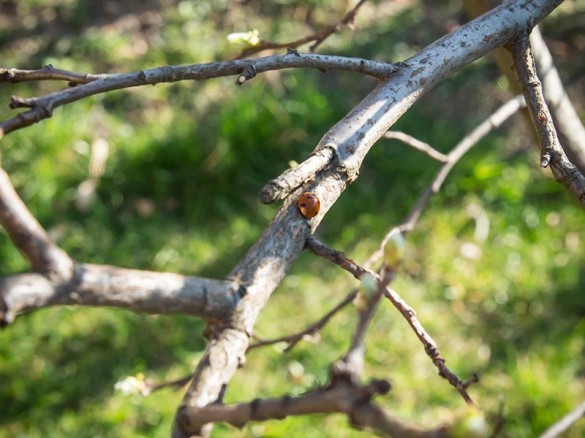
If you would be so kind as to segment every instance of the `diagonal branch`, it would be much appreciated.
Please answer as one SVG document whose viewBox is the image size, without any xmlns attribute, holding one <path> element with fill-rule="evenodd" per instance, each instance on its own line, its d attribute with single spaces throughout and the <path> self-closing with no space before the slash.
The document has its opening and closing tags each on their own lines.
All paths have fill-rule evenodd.
<svg viewBox="0 0 585 438">
<path fill-rule="evenodd" d="M 29 261 L 33 271 L 46 274 L 59 281 L 68 280 L 72 274 L 73 263 L 69 256 L 52 242 L 47 233 L 31 213 L 18 195 L 4 169 L 0 168 L 0 223 L 16 246 L 26 257 Z"/>
<path fill-rule="evenodd" d="M 585 128 L 572 104 L 553 61 L 552 56 L 544 40 L 538 25 L 531 32 L 530 39 L 533 49 L 536 68 L 541 76 L 544 96 L 551 112 L 556 126 L 564 142 L 564 147 L 570 158 L 583 174 L 585 170 Z"/>
<path fill-rule="evenodd" d="M 511 46 L 516 71 L 519 77 L 530 114 L 537 130 L 541 154 L 541 167 L 550 167 L 556 180 L 561 183 L 585 206 L 585 177 L 568 159 L 559 142 L 553 120 L 545 100 L 540 81 L 537 74 L 528 34 L 523 34 Z"/>
</svg>

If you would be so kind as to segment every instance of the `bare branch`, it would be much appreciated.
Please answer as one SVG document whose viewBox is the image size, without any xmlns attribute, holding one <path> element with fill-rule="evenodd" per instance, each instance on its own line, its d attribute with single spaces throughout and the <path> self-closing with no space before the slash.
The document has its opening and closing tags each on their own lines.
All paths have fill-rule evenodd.
<svg viewBox="0 0 585 438">
<path fill-rule="evenodd" d="M 585 172 L 585 128 L 573 106 L 560 78 L 559 74 L 555 66 L 550 52 L 537 25 L 533 30 L 530 36 L 536 68 L 542 79 L 543 93 L 559 133 L 564 140 L 564 147 L 569 157 L 579 169 L 581 173 Z"/>
<path fill-rule="evenodd" d="M 232 312 L 239 298 L 233 283 L 226 281 L 214 280 L 198 277 L 188 277 L 176 274 L 126 269 L 106 265 L 76 264 L 71 279 L 65 282 L 60 279 L 54 281 L 45 275 L 37 274 L 22 274 L 0 278 L 0 325 L 9 324 L 20 312 L 55 305 L 106 306 L 129 309 L 138 312 L 162 314 L 187 314 L 215 320 L 224 317 Z"/>
<path fill-rule="evenodd" d="M 400 227 L 402 231 L 409 231 L 414 228 L 423 211 L 426 207 L 431 197 L 439 191 L 450 172 L 463 156 L 484 137 L 503 123 L 525 105 L 522 95 L 512 99 L 503 105 L 489 117 L 461 140 L 447 156 L 447 160 L 436 175 L 433 180 L 419 198 L 404 222 Z"/>
<path fill-rule="evenodd" d="M 64 281 L 68 280 L 72 274 L 73 262 L 65 253 L 52 242 L 47 233 L 30 212 L 15 190 L 6 172 L 0 167 L 0 223 L 18 249 L 26 256 L 30 263 L 33 271 L 49 275 L 53 280 Z"/>
<path fill-rule="evenodd" d="M 324 257 L 351 273 L 354 277 L 359 278 L 365 273 L 373 276 L 383 294 L 388 298 L 409 324 L 423 345 L 427 354 L 439 370 L 439 375 L 447 380 L 461 395 L 467 403 L 474 404 L 466 390 L 469 385 L 477 380 L 477 376 L 472 377 L 469 381 L 462 381 L 445 365 L 445 361 L 432 337 L 428 334 L 416 316 L 416 312 L 404 301 L 396 291 L 388 287 L 393 277 L 393 272 L 387 272 L 384 276 L 360 266 L 348 259 L 340 252 L 330 249 L 323 243 L 311 238 L 311 244 L 309 248 L 316 254 Z M 362 314 L 351 347 L 343 360 L 358 360 L 360 352 L 360 341 L 371 316 L 370 314 L 380 298 L 376 296 L 371 298 L 370 305 Z M 353 374 L 355 366 L 348 369 L 349 374 Z"/>
<path fill-rule="evenodd" d="M 78 73 L 55 68 L 49 64 L 40 69 L 34 70 L 24 70 L 13 68 L 0 68 L 0 82 L 8 82 L 15 83 L 29 81 L 54 80 L 61 80 L 68 81 L 69 86 L 74 86 L 78 84 L 83 84 L 103 78 L 103 75 Z"/>
<path fill-rule="evenodd" d="M 278 338 L 273 339 L 259 340 L 248 347 L 248 351 L 257 348 L 269 345 L 273 345 L 279 343 L 284 342 L 288 343 L 287 347 L 282 351 L 286 353 L 289 351 L 307 336 L 315 335 L 317 333 L 328 323 L 330 319 L 354 300 L 357 295 L 358 291 L 354 290 L 347 295 L 344 299 L 320 319 L 310 325 L 300 332 Z"/>
<path fill-rule="evenodd" d="M 395 290 L 388 288 L 384 292 L 386 296 L 405 318 L 423 345 L 427 354 L 431 359 L 439 371 L 439 375 L 447 380 L 460 394 L 468 404 L 473 404 L 473 401 L 467 392 L 467 388 L 469 384 L 477 381 L 477 376 L 473 377 L 470 381 L 462 381 L 446 366 L 445 361 L 440 352 L 436 344 L 416 317 L 416 313 L 400 296 Z"/>
<path fill-rule="evenodd" d="M 295 54 L 277 55 L 254 59 L 216 62 L 183 66 L 166 66 L 132 73 L 95 75 L 96 80 L 41 97 L 31 98 L 13 97 L 10 106 L 14 108 L 31 108 L 13 118 L 0 122 L 0 136 L 15 130 L 32 124 L 51 116 L 54 108 L 97 94 L 109 91 L 145 85 L 186 80 L 201 80 L 239 74 L 238 83 L 243 83 L 251 74 L 246 72 L 252 71 L 256 74 L 272 70 L 291 68 L 313 68 L 323 70 L 338 70 L 351 71 L 369 75 L 382 79 L 387 77 L 398 69 L 395 65 L 357 58 L 294 53 Z"/>
<path fill-rule="evenodd" d="M 398 419 L 385 412 L 370 402 L 373 396 L 386 394 L 391 386 L 385 381 L 375 380 L 366 385 L 356 385 L 345 382 L 339 382 L 327 387 L 323 387 L 298 396 L 287 396 L 269 399 L 257 399 L 248 403 L 229 405 L 217 403 L 201 407 L 184 408 L 183 413 L 184 428 L 188 433 L 198 434 L 205 423 L 223 421 L 240 428 L 252 421 L 264 421 L 272 419 L 282 419 L 288 416 L 316 414 L 345 413 L 355 427 L 368 427 L 376 430 L 386 436 L 406 438 L 442 437 L 444 429 L 438 429 L 426 430 Z"/>
<path fill-rule="evenodd" d="M 387 139 L 395 139 L 399 140 L 408 145 L 426 154 L 432 158 L 440 162 L 444 163 L 448 161 L 448 156 L 438 151 L 431 146 L 427 143 L 421 141 L 414 137 L 402 132 L 394 131 L 387 131 L 383 137 Z"/>
<path fill-rule="evenodd" d="M 565 432 L 576 422 L 583 417 L 585 417 L 585 401 L 584 403 L 579 404 L 576 408 L 564 417 L 545 431 L 539 438 L 554 438 L 558 437 Z"/>
<path fill-rule="evenodd" d="M 555 179 L 562 184 L 585 206 L 585 178 L 573 164 L 569 161 L 558 140 L 552 117 L 544 98 L 541 84 L 538 78 L 528 35 L 526 34 L 517 39 L 511 48 L 513 55 L 515 68 L 521 82 L 531 117 L 537 129 L 541 153 L 541 167 L 551 167 Z"/>
<path fill-rule="evenodd" d="M 349 26 L 353 31 L 355 19 L 359 10 L 366 0 L 360 0 L 353 9 L 346 14 L 338 24 L 330 26 L 323 30 L 314 33 L 293 41 L 283 43 L 279 43 L 266 41 L 262 41 L 256 46 L 245 49 L 239 54 L 237 58 L 243 58 L 265 50 L 286 48 L 295 49 L 301 46 L 309 43 L 313 43 L 309 49 L 312 53 L 328 38 L 333 34 L 339 32 L 343 26 Z"/>
</svg>

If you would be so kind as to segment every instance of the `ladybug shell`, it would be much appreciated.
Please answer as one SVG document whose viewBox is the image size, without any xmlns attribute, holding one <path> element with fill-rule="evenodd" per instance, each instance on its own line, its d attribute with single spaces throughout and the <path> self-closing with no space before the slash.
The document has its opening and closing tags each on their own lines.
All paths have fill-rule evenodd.
<svg viewBox="0 0 585 438">
<path fill-rule="evenodd" d="M 309 219 L 317 215 L 319 211 L 320 207 L 320 202 L 317 196 L 313 193 L 309 192 L 305 192 L 299 197 L 298 202 L 298 206 L 299 210 L 304 217 Z"/>
</svg>

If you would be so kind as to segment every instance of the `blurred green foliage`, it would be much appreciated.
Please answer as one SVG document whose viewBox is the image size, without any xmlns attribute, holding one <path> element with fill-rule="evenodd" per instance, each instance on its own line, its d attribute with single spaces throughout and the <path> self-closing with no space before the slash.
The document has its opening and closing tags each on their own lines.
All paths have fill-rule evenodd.
<svg viewBox="0 0 585 438">
<path fill-rule="evenodd" d="M 291 160 L 302 161 L 327 129 L 355 105 L 374 84 L 353 74 L 286 71 L 264 74 L 238 88 L 230 78 L 197 83 L 180 83 L 108 93 L 56 110 L 52 118 L 3 138 L 0 151 L 2 162 L 27 205 L 64 249 L 80 261 L 218 277 L 225 275 L 261 233 L 278 207 L 260 205 L 257 194 L 264 183 L 284 170 Z M 582 226 L 585 214 L 563 188 L 537 167 L 537 157 L 519 116 L 505 128 L 487 137 L 461 161 L 409 239 L 408 254 L 395 285 L 438 343 L 451 368 L 463 378 L 477 371 L 482 379 L 470 392 L 487 412 L 496 412 L 503 399 L 505 419 L 504 437 L 534 437 L 580 402 L 585 392 L 585 276 Z M 201 321 L 179 316 L 154 317 L 116 310 L 65 307 L 45 309 L 22 316 L 0 333 L 0 436 L 23 437 L 167 436 L 182 391 L 163 390 L 146 398 L 115 393 L 113 384 L 127 376 L 142 373 L 155 380 L 175 379 L 191 371 L 204 346 Z M 33 69 L 49 63 L 61 68 L 90 72 L 125 72 L 169 64 L 189 64 L 233 57 L 238 53 L 225 42 L 228 33 L 258 29 L 262 39 L 287 41 L 311 32 L 308 22 L 318 26 L 334 23 L 348 8 L 345 1 L 208 2 L 172 1 L 13 0 L 0 3 L 0 52 L 3 65 Z M 376 250 L 384 233 L 407 213 L 439 166 L 421 154 L 395 142 L 383 141 L 372 149 L 357 180 L 344 194 L 317 231 L 320 238 L 360 262 Z M 380 403 L 401 416 L 431 427 L 452 420 L 463 402 L 441 377 L 400 315 L 387 304 L 381 308 L 369 331 L 366 377 L 390 378 L 394 390 Z M 327 380 L 329 366 L 348 346 L 356 315 L 351 309 L 337 315 L 323 331 L 317 343 L 305 342 L 286 355 L 277 347 L 253 351 L 228 388 L 228 403 L 303 391 Z M 323 44 L 322 52 L 400 61 L 444 33 L 448 17 L 463 18 L 457 1 L 445 6 L 375 1 L 361 12 L 354 34 L 346 29 Z M 446 151 L 506 98 L 505 88 L 493 64 L 481 59 L 429 94 L 394 126 Z M 333 307 L 357 282 L 325 261 L 304 253 L 262 313 L 256 331 L 265 338 L 298 331 Z M 247 426 L 241 432 L 218 424 L 215 436 L 324 436 L 360 436 L 342 416 L 288 418 Z M 76 209 L 77 187 L 87 178 L 91 146 L 98 138 L 108 141 L 110 154 L 94 200 L 87 211 Z M 5 276 L 28 268 L 3 232 L 0 236 L 0 273 Z M 0 101 L 6 103 L 12 94 L 27 96 L 59 90 L 63 83 L 2 85 Z M 570 51 L 575 40 L 569 25 L 556 34 Z M 565 436 L 583 437 L 585 426 L 582 421 Z M 2 119 L 15 115 L 4 106 Z"/>
</svg>

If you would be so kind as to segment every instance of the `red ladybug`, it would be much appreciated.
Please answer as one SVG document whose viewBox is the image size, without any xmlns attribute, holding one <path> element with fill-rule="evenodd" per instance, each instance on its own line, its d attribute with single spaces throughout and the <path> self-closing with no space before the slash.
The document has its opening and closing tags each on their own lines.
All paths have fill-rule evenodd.
<svg viewBox="0 0 585 438">
<path fill-rule="evenodd" d="M 320 202 L 318 198 L 314 193 L 309 192 L 305 192 L 298 198 L 298 208 L 301 213 L 305 218 L 309 219 L 317 215 L 319 211 L 320 207 Z"/>
</svg>

